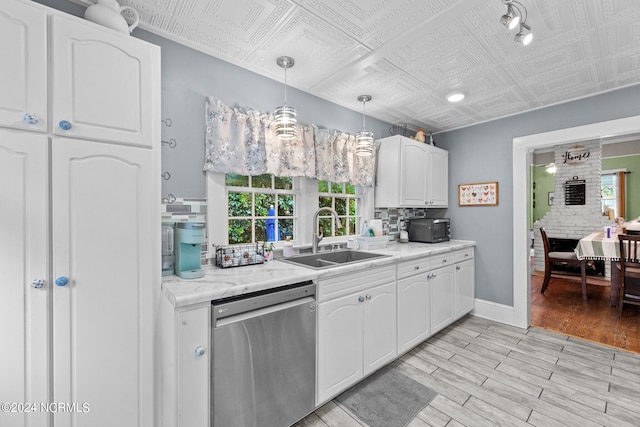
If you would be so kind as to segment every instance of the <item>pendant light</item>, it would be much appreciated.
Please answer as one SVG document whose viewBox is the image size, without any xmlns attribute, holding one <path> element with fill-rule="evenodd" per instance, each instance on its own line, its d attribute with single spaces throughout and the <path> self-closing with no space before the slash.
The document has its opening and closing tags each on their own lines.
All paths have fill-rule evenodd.
<svg viewBox="0 0 640 427">
<path fill-rule="evenodd" d="M 362 95 L 357 98 L 358 101 L 363 103 L 363 129 L 356 134 L 356 155 L 364 157 L 372 156 L 373 152 L 373 132 L 366 131 L 365 114 L 365 104 L 373 98 L 369 95 Z"/>
<path fill-rule="evenodd" d="M 276 63 L 285 70 L 285 74 L 284 85 L 285 89 L 284 94 L 284 105 L 277 107 L 274 114 L 275 118 L 275 130 L 277 138 L 283 140 L 293 140 L 296 136 L 296 109 L 287 105 L 287 83 L 286 70 L 294 66 L 295 62 L 293 58 L 286 56 L 277 57 Z"/>
</svg>

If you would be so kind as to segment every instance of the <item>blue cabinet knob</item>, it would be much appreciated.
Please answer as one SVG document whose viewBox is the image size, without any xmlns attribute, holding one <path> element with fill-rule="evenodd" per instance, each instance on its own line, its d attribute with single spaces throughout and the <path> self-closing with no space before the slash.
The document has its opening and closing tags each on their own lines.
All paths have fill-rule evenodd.
<svg viewBox="0 0 640 427">
<path fill-rule="evenodd" d="M 59 123 L 59 127 L 64 130 L 70 130 L 72 127 L 72 123 L 66 120 L 61 120 Z"/>
<path fill-rule="evenodd" d="M 364 302 L 364 300 L 365 300 L 363 296 L 359 296 L 358 301 L 360 302 Z"/>
<path fill-rule="evenodd" d="M 198 346 L 195 350 L 195 355 L 197 358 L 201 357 L 205 354 L 205 350 L 202 346 Z"/>
<path fill-rule="evenodd" d="M 37 115 L 32 113 L 24 113 L 23 118 L 23 122 L 26 124 L 31 125 L 35 125 L 37 124 L 39 120 Z"/>
<path fill-rule="evenodd" d="M 55 284 L 58 286 L 62 287 L 67 285 L 69 283 L 69 279 L 68 278 L 64 276 L 60 276 L 55 280 Z"/>
</svg>

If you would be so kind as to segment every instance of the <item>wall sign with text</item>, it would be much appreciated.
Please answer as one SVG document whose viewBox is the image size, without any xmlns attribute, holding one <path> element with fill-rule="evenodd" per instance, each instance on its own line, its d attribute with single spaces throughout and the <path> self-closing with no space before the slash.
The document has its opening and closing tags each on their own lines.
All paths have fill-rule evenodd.
<svg viewBox="0 0 640 427">
<path fill-rule="evenodd" d="M 587 162 L 589 158 L 591 153 L 589 149 L 583 146 L 579 145 L 573 145 L 569 149 L 563 153 L 564 164 L 574 165 L 578 165 L 583 164 Z"/>
</svg>

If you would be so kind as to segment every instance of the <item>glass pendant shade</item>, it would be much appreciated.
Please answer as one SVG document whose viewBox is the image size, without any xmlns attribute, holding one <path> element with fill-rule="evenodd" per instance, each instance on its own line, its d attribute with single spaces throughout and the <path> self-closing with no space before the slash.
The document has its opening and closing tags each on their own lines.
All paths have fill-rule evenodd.
<svg viewBox="0 0 640 427">
<path fill-rule="evenodd" d="M 293 140 L 296 136 L 296 110 L 292 107 L 284 105 L 276 108 L 275 111 L 275 130 L 277 138 L 284 140 Z"/>
<path fill-rule="evenodd" d="M 285 80 L 284 84 L 285 88 L 284 97 L 284 105 L 277 107 L 274 113 L 275 118 L 274 120 L 276 137 L 281 140 L 293 140 L 296 136 L 296 125 L 297 121 L 296 116 L 297 114 L 295 108 L 287 105 L 287 83 L 286 72 L 287 68 L 292 68 L 296 61 L 293 58 L 285 56 L 280 56 L 276 61 L 279 66 L 285 70 Z"/>
<path fill-rule="evenodd" d="M 372 156 L 373 152 L 373 133 L 365 130 L 356 133 L 356 155 L 364 157 Z"/>
<path fill-rule="evenodd" d="M 355 153 L 357 156 L 366 157 L 373 155 L 373 148 L 374 144 L 373 139 L 373 133 L 366 130 L 366 126 L 365 121 L 366 117 L 365 112 L 365 104 L 373 98 L 369 95 L 362 95 L 357 98 L 357 100 L 363 103 L 363 129 L 356 134 L 356 142 Z"/>
</svg>

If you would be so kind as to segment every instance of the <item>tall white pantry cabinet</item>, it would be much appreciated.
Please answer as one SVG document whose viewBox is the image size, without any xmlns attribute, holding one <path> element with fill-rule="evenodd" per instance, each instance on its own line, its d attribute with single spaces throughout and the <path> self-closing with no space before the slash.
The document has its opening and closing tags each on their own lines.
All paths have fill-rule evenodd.
<svg viewBox="0 0 640 427">
<path fill-rule="evenodd" d="M 0 411 L 0 426 L 154 427 L 155 319 L 159 296 L 160 270 L 159 236 L 160 224 L 160 49 L 148 43 L 29 1 L 3 0 L 0 4 L 0 243 L 0 402 L 11 403 Z"/>
</svg>

